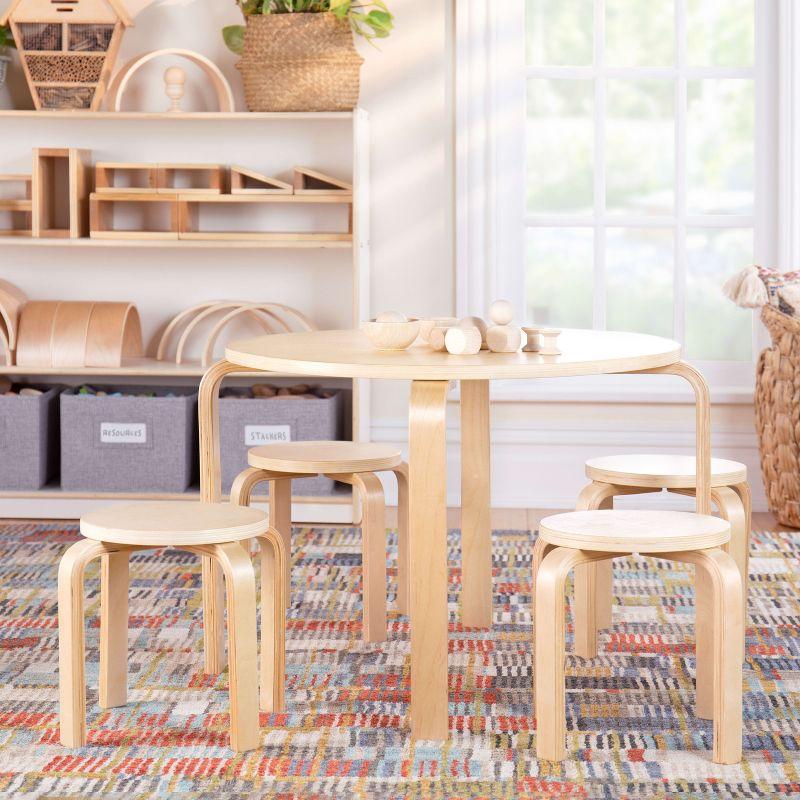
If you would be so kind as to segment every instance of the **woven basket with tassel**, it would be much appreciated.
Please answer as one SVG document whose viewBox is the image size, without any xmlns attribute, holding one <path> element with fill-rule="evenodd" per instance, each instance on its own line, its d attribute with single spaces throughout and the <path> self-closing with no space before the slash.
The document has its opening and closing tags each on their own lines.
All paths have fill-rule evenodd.
<svg viewBox="0 0 800 800">
<path fill-rule="evenodd" d="M 353 109 L 357 104 L 359 95 L 360 66 L 364 59 L 356 52 L 350 23 L 330 13 L 288 13 L 247 16 L 242 59 L 236 64 L 242 75 L 247 106 L 250 111 L 345 111 Z"/>
</svg>

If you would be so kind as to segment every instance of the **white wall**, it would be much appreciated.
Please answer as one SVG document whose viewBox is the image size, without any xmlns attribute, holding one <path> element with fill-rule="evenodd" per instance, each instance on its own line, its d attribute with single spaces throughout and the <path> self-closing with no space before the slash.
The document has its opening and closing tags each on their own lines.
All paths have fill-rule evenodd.
<svg viewBox="0 0 800 800">
<path fill-rule="evenodd" d="M 371 303 L 373 312 L 392 308 L 416 315 L 446 315 L 454 312 L 455 276 L 453 237 L 453 111 L 451 99 L 452 47 L 451 1 L 393 0 L 390 5 L 396 16 L 396 31 L 376 48 L 360 45 L 364 58 L 361 103 L 371 114 Z M 493 502 L 498 506 L 569 507 L 582 483 L 582 462 L 588 456 L 614 452 L 691 451 L 694 409 L 688 404 L 623 405 L 611 403 L 503 403 L 493 407 Z M 169 0 L 149 6 L 126 35 L 122 59 L 152 48 L 183 46 L 202 51 L 220 64 L 242 100 L 235 58 L 226 51 L 217 32 L 222 25 L 238 20 L 235 5 L 214 0 Z M 751 405 L 727 405 L 714 408 L 714 448 L 718 454 L 747 462 L 758 508 L 763 506 Z M 374 382 L 372 388 L 372 438 L 403 444 L 406 440 L 408 386 L 401 382 Z M 27 250 L 24 261 L 3 259 L 4 277 L 25 279 L 30 270 L 64 296 L 81 291 L 49 254 Z M 296 286 L 277 290 L 324 321 L 334 322 L 336 316 L 326 304 L 326 293 L 315 290 L 310 270 L 303 289 L 312 295 L 304 301 Z M 136 133 L 120 122 L 109 134 L 108 148 L 133 149 L 141 156 L 161 149 L 163 142 L 137 140 Z M 92 278 L 109 286 L 109 297 L 131 294 L 131 285 L 117 285 L 113 268 L 100 255 L 88 257 Z M 237 280 L 258 275 L 256 289 L 271 292 L 275 286 L 268 271 L 259 270 L 259 255 L 236 256 Z M 156 66 L 130 100 L 160 108 L 164 103 L 160 74 L 164 66 Z M 225 150 L 225 126 L 213 125 L 191 144 L 217 158 L 237 159 Z M 192 260 L 190 295 L 199 292 L 198 285 L 218 274 L 219 256 L 211 252 Z M 452 407 L 450 502 L 458 500 L 457 406 Z M 167 281 L 157 263 L 142 263 L 140 281 L 166 280 L 164 291 L 170 302 L 181 286 Z M 186 106 L 209 107 L 210 98 L 198 88 L 189 89 Z M 182 132 L 172 132 L 167 139 L 170 147 L 180 150 Z M 291 257 L 298 269 L 311 256 Z M 28 134 L 17 128 L 18 138 Z"/>
</svg>

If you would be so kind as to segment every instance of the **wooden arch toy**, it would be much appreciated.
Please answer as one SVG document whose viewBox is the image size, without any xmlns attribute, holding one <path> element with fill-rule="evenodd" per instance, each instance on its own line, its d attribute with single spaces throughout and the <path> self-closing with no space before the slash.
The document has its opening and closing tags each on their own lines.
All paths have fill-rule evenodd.
<svg viewBox="0 0 800 800">
<path fill-rule="evenodd" d="M 27 301 L 26 294 L 12 284 L 4 280 L 0 280 L 0 324 L 0 328 L 5 327 L 4 333 L 8 349 L 13 352 L 16 348 L 17 330 L 21 311 Z"/>
<path fill-rule="evenodd" d="M 274 333 L 276 324 L 281 331 L 290 332 L 292 328 L 286 319 L 292 320 L 301 330 L 313 330 L 317 327 L 301 312 L 291 307 L 276 303 L 254 303 L 246 301 L 210 301 L 195 305 L 181 312 L 172 319 L 164 330 L 160 338 L 157 350 L 157 360 L 166 360 L 170 342 L 182 325 L 183 329 L 177 341 L 175 359 L 177 364 L 183 363 L 185 350 L 190 339 L 200 323 L 216 314 L 224 312 L 222 318 L 217 321 L 207 336 L 203 351 L 202 366 L 208 366 L 213 356 L 213 349 L 224 327 L 237 317 L 245 315 L 257 323 L 265 333 Z"/>
<path fill-rule="evenodd" d="M 0 352 L 4 357 L 6 366 L 11 366 L 13 363 L 13 357 L 5 331 L 0 325 Z"/>
<path fill-rule="evenodd" d="M 163 56 L 175 56 L 188 60 L 201 68 L 208 77 L 215 90 L 219 106 L 219 112 L 234 112 L 234 99 L 230 85 L 217 65 L 205 56 L 194 51 L 176 48 L 167 48 L 142 54 L 129 61 L 116 74 L 109 88 L 107 95 L 107 108 L 111 111 L 120 111 L 123 96 L 125 91 L 136 72 L 147 63 Z"/>
</svg>

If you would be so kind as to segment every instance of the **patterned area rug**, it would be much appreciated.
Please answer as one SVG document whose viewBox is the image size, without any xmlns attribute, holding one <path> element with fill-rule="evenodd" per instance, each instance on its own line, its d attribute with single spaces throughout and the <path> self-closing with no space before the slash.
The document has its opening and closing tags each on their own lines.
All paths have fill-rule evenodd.
<svg viewBox="0 0 800 800">
<path fill-rule="evenodd" d="M 569 656 L 567 686 L 569 760 L 559 765 L 537 762 L 531 706 L 531 534 L 519 531 L 494 532 L 495 620 L 493 632 L 464 632 L 456 619 L 459 583 L 457 530 L 450 533 L 450 685 L 451 739 L 445 744 L 412 742 L 404 727 L 408 707 L 409 621 L 392 612 L 390 638 L 383 646 L 364 646 L 360 640 L 360 532 L 350 529 L 296 530 L 292 604 L 289 620 L 287 714 L 262 716 L 263 748 L 238 756 L 227 749 L 227 677 L 202 674 L 199 564 L 193 556 L 175 551 L 154 551 L 132 557 L 132 571 L 128 707 L 102 712 L 96 704 L 99 587 L 96 569 L 88 574 L 89 746 L 73 752 L 58 744 L 56 570 L 59 555 L 76 536 L 74 527 L 40 524 L 0 525 L 0 795 L 18 798 L 72 797 L 137 798 L 157 797 L 398 798 L 751 798 L 800 796 L 800 654 L 798 588 L 800 533 L 757 533 L 753 537 L 745 699 L 745 761 L 739 766 L 717 766 L 710 761 L 711 725 L 693 714 L 693 592 L 690 574 L 681 566 L 641 558 L 616 567 L 615 629 L 602 637 L 600 657 L 588 662 Z"/>
</svg>

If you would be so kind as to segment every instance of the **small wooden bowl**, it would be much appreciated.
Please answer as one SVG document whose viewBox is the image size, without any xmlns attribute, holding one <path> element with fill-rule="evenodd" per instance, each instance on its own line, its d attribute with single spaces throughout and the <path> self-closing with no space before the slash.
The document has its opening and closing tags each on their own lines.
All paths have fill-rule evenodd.
<svg viewBox="0 0 800 800">
<path fill-rule="evenodd" d="M 386 350 L 403 350 L 407 348 L 414 342 L 418 335 L 420 327 L 420 322 L 417 318 L 403 322 L 379 322 L 372 320 L 362 323 L 362 330 L 377 349 Z"/>
</svg>

